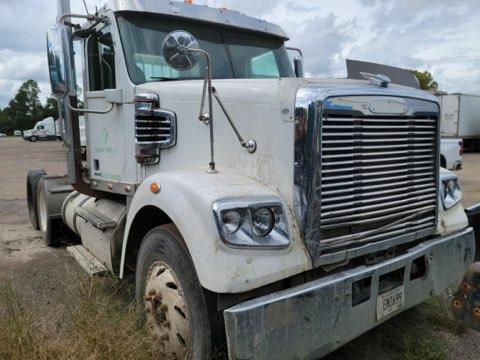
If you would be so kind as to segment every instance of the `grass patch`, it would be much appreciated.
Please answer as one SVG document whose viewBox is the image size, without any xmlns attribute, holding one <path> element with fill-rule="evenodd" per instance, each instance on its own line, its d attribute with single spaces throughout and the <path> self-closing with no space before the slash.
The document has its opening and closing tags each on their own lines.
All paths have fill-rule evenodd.
<svg viewBox="0 0 480 360">
<path fill-rule="evenodd" d="M 133 301 L 133 287 L 130 283 L 111 277 L 91 278 L 77 273 L 72 286 L 63 286 L 60 303 L 63 313 L 61 318 L 64 323 L 59 328 L 58 321 L 51 318 L 39 318 L 33 306 L 27 307 L 20 299 L 10 281 L 5 281 L 0 284 L 0 359 L 39 360 L 62 359 L 89 359 L 93 360 L 114 359 L 149 359 L 158 358 L 161 351 L 144 327 L 142 311 Z M 449 351 L 449 338 L 467 330 L 448 318 L 449 301 L 441 295 L 430 299 L 422 305 L 398 315 L 380 326 L 348 344 L 326 358 L 332 360 L 356 359 L 427 360 L 447 360 Z M 225 359 L 226 355 L 220 352 L 215 354 L 215 359 Z"/>
<path fill-rule="evenodd" d="M 431 337 L 423 336 L 418 337 L 416 336 L 405 336 L 403 339 L 402 350 L 397 359 L 412 360 L 448 360 L 448 349 L 444 341 L 443 341 L 437 336 L 429 336 Z"/>
<path fill-rule="evenodd" d="M 78 286 L 66 292 L 62 298 L 62 305 L 66 312 L 65 325 L 60 333 L 49 331 L 55 324 L 49 322 L 49 319 L 35 319 L 33 309 L 27 310 L 19 299 L 11 282 L 7 281 L 0 286 L 0 359 L 153 359 L 158 352 L 143 325 L 142 313 L 138 306 L 132 302 L 132 288 L 128 283 L 108 277 L 100 278 L 91 278 L 79 275 Z"/>
</svg>

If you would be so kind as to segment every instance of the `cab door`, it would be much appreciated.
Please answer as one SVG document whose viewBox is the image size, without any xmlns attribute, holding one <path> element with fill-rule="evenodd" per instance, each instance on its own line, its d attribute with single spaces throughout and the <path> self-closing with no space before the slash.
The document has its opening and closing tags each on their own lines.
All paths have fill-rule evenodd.
<svg viewBox="0 0 480 360">
<path fill-rule="evenodd" d="M 96 181 L 99 189 L 116 192 L 120 192 L 129 181 L 129 176 L 125 172 L 126 165 L 125 146 L 125 121 L 124 106 L 118 102 L 109 113 L 103 114 L 85 113 L 85 117 L 87 137 L 87 150 L 88 165 L 90 169 L 90 178 Z M 84 95 L 84 107 L 89 110 L 105 110 L 113 106 L 107 101 L 105 89 L 117 89 L 117 76 L 115 43 L 110 24 L 101 28 L 88 38 L 85 44 L 85 50 L 86 66 L 85 70 L 87 90 Z M 132 174 L 132 178 L 137 175 Z"/>
</svg>

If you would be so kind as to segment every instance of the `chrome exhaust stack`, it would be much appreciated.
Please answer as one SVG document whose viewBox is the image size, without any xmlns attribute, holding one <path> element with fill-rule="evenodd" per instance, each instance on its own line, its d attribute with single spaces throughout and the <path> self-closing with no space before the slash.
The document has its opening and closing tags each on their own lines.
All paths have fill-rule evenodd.
<svg viewBox="0 0 480 360">
<path fill-rule="evenodd" d="M 67 14 L 71 14 L 71 9 L 70 0 L 57 0 L 57 22 L 60 22 L 63 15 Z"/>
</svg>

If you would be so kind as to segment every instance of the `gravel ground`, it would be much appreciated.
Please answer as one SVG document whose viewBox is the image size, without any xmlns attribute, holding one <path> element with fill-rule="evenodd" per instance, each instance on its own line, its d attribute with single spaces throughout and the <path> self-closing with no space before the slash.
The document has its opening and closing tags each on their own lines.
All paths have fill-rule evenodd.
<svg viewBox="0 0 480 360">
<path fill-rule="evenodd" d="M 34 308 L 40 324 L 45 319 L 53 319 L 53 323 L 60 325 L 62 321 L 62 306 L 58 305 L 64 289 L 72 284 L 72 279 L 80 270 L 76 263 L 69 257 L 64 249 L 47 248 L 43 243 L 39 233 L 31 227 L 26 204 L 26 187 L 25 180 L 28 169 L 43 168 L 50 174 L 64 174 L 66 169 L 65 156 L 60 142 L 44 142 L 30 143 L 18 138 L 7 138 L 0 141 L 0 281 L 6 278 L 11 280 L 21 299 L 30 309 Z"/>
<path fill-rule="evenodd" d="M 59 300 L 66 287 L 73 286 L 80 270 L 76 263 L 67 255 L 64 248 L 53 249 L 45 247 L 38 233 L 30 227 L 26 204 L 25 179 L 28 168 L 43 168 L 50 174 L 62 175 L 66 172 L 65 155 L 60 142 L 44 142 L 30 143 L 18 138 L 0 139 L 0 280 L 7 278 L 12 281 L 21 299 L 29 308 L 34 309 L 40 324 L 48 318 L 49 324 L 55 323 L 51 331 L 61 333 L 63 312 Z M 397 357 L 392 348 L 384 339 L 384 334 L 394 332 L 399 328 L 409 328 L 406 324 L 427 322 L 421 309 L 414 309 L 389 321 L 373 331 L 362 336 L 330 356 L 329 359 L 388 359 Z M 465 154 L 464 159 L 464 169 L 458 172 L 464 191 L 464 203 L 468 206 L 480 200 L 480 154 Z M 449 350 L 449 357 L 456 360 L 480 358 L 480 334 L 472 330 L 460 335 L 452 335 L 446 332 L 444 338 Z"/>
</svg>

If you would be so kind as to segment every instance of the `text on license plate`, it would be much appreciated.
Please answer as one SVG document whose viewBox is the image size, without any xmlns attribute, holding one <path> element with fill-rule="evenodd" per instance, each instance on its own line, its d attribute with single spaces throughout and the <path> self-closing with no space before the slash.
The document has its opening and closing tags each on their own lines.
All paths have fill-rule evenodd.
<svg viewBox="0 0 480 360">
<path fill-rule="evenodd" d="M 377 320 L 381 320 L 391 314 L 399 310 L 404 308 L 405 302 L 405 287 L 402 285 L 378 296 L 377 301 L 377 310 L 376 312 L 377 316 Z"/>
</svg>

